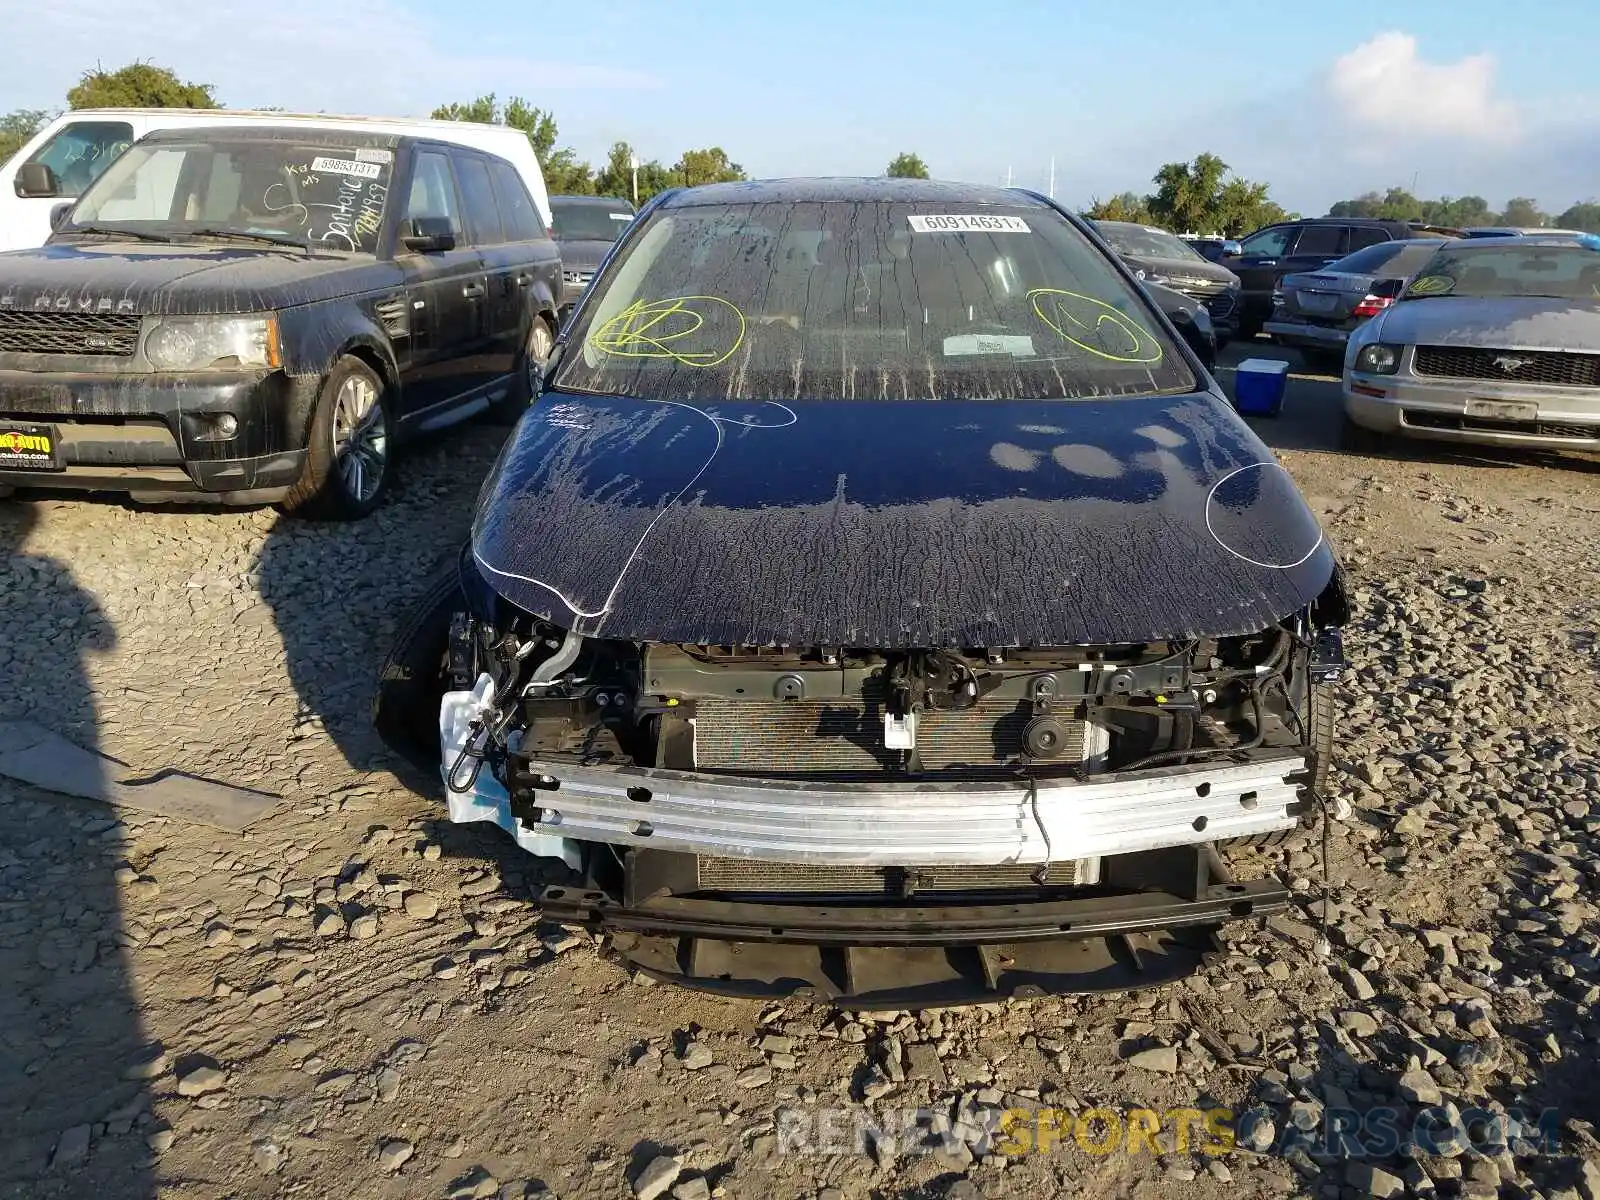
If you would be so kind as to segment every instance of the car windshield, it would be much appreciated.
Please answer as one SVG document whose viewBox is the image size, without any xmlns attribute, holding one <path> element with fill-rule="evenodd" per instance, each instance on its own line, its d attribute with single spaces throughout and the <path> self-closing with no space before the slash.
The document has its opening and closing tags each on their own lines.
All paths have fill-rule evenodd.
<svg viewBox="0 0 1600 1200">
<path fill-rule="evenodd" d="M 572 346 L 552 380 L 561 389 L 669 400 L 718 399 L 1077 398 L 1194 390 L 1197 381 L 1153 309 L 1070 222 L 1046 207 L 851 201 L 684 205 L 659 208 L 606 271 L 567 340 Z"/>
<path fill-rule="evenodd" d="M 1177 236 L 1162 230 L 1120 222 L 1096 222 L 1097 229 L 1118 254 L 1130 257 L 1206 261 L 1197 251 Z"/>
<path fill-rule="evenodd" d="M 223 138 L 211 135 L 137 143 L 102 174 L 77 203 L 62 233 L 91 227 L 181 239 L 186 235 L 288 242 L 350 252 L 375 253 L 382 230 L 394 160 L 393 150 L 371 145 L 342 145 L 313 133 L 297 136 Z"/>
<path fill-rule="evenodd" d="M 1510 240 L 1502 242 L 1483 240 L 1442 249 L 1420 268 L 1401 299 L 1412 300 L 1444 295 L 1491 298 L 1521 296 L 1600 301 L 1600 249 L 1582 245 L 1539 245 Z"/>
<path fill-rule="evenodd" d="M 553 234 L 557 241 L 615 241 L 633 220 L 634 214 L 623 206 L 611 206 L 587 202 L 573 203 L 552 199 Z"/>
</svg>

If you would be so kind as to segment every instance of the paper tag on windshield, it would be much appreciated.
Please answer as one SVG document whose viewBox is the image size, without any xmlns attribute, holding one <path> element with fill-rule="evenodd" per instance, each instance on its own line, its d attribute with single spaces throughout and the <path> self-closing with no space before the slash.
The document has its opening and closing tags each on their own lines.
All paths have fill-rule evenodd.
<svg viewBox="0 0 1600 1200">
<path fill-rule="evenodd" d="M 1027 223 L 1020 217 L 987 214 L 954 214 L 950 215 L 909 215 L 908 220 L 912 231 L 925 233 L 962 232 L 1031 232 Z"/>
<path fill-rule="evenodd" d="M 943 341 L 942 348 L 944 356 L 951 357 L 982 355 L 1008 355 L 1018 358 L 1032 357 L 1036 354 L 1031 336 L 984 333 L 970 333 L 947 336 Z"/>
<path fill-rule="evenodd" d="M 624 222 L 631 222 L 634 218 L 632 214 L 618 213 L 614 212 L 609 214 L 612 220 Z"/>
<path fill-rule="evenodd" d="M 329 157 L 315 157 L 311 165 L 312 171 L 319 173 L 338 173 L 368 179 L 379 179 L 384 172 L 377 164 Z"/>
<path fill-rule="evenodd" d="M 378 149 L 356 148 L 354 152 L 354 158 L 359 162 L 388 164 L 393 162 L 393 152 L 386 149 Z"/>
</svg>

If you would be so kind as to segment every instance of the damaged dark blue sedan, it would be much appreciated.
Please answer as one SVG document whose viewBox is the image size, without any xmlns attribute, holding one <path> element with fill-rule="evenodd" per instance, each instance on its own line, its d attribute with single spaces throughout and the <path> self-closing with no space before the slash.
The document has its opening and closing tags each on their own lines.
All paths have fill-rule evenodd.
<svg viewBox="0 0 1600 1200">
<path fill-rule="evenodd" d="M 545 916 L 602 930 L 644 972 L 742 996 L 795 994 L 845 1006 L 907 1008 L 1044 992 L 1108 990 L 1163 983 L 1201 968 L 1228 920 L 1266 916 L 1289 903 L 1279 880 L 1235 878 L 1229 867 L 1314 819 L 1328 770 L 1347 604 L 1342 573 L 1317 521 L 1278 462 L 1237 415 L 1177 329 L 1087 225 L 1032 192 L 897 180 L 814 180 L 720 185 L 670 192 L 651 202 L 608 257 L 554 352 L 540 394 L 512 435 L 481 495 L 470 542 L 385 666 L 375 717 L 389 743 L 441 774 L 452 820 L 498 822 L 529 852 L 566 862 L 572 881 L 542 892 Z"/>
</svg>

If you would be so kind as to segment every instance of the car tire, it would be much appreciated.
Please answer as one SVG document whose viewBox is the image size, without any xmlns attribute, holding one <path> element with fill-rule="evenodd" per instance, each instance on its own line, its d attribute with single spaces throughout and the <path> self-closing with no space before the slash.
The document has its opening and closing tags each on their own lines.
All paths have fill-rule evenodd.
<svg viewBox="0 0 1600 1200">
<path fill-rule="evenodd" d="M 371 714 L 374 727 L 389 750 L 433 782 L 437 782 L 440 759 L 439 702 L 447 687 L 450 626 L 453 614 L 466 606 L 460 578 L 460 554 L 452 551 L 436 567 L 395 638 L 380 671 Z"/>
<path fill-rule="evenodd" d="M 1371 456 L 1379 454 L 1383 450 L 1384 442 L 1381 434 L 1358 424 L 1345 414 L 1341 428 L 1340 449 L 1345 452 Z"/>
<path fill-rule="evenodd" d="M 543 313 L 532 316 L 529 332 L 512 381 L 504 398 L 492 406 L 492 414 L 497 423 L 514 424 L 536 398 L 541 379 L 536 372 L 541 371 L 553 348 L 556 336 L 555 328 Z"/>
<path fill-rule="evenodd" d="M 348 355 L 338 361 L 322 382 L 308 431 L 305 464 L 301 475 L 280 505 L 281 510 L 299 516 L 337 520 L 361 519 L 378 508 L 393 481 L 394 438 L 387 389 L 378 374 L 362 360 Z"/>
</svg>

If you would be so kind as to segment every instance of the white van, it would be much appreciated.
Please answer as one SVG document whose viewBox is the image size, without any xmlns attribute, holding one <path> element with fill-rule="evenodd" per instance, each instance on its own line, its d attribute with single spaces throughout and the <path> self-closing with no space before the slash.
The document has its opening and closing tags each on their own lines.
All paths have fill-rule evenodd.
<svg viewBox="0 0 1600 1200">
<path fill-rule="evenodd" d="M 498 155 L 514 165 L 527 185 L 548 230 L 553 223 L 546 185 L 531 143 L 522 131 L 505 126 L 452 121 L 225 110 L 161 109 L 88 109 L 65 112 L 43 128 L 0 169 L 0 252 L 42 246 L 51 234 L 51 212 L 62 203 L 74 201 L 129 145 L 152 130 L 233 125 L 282 125 L 322 127 L 403 136 L 429 137 Z"/>
</svg>

